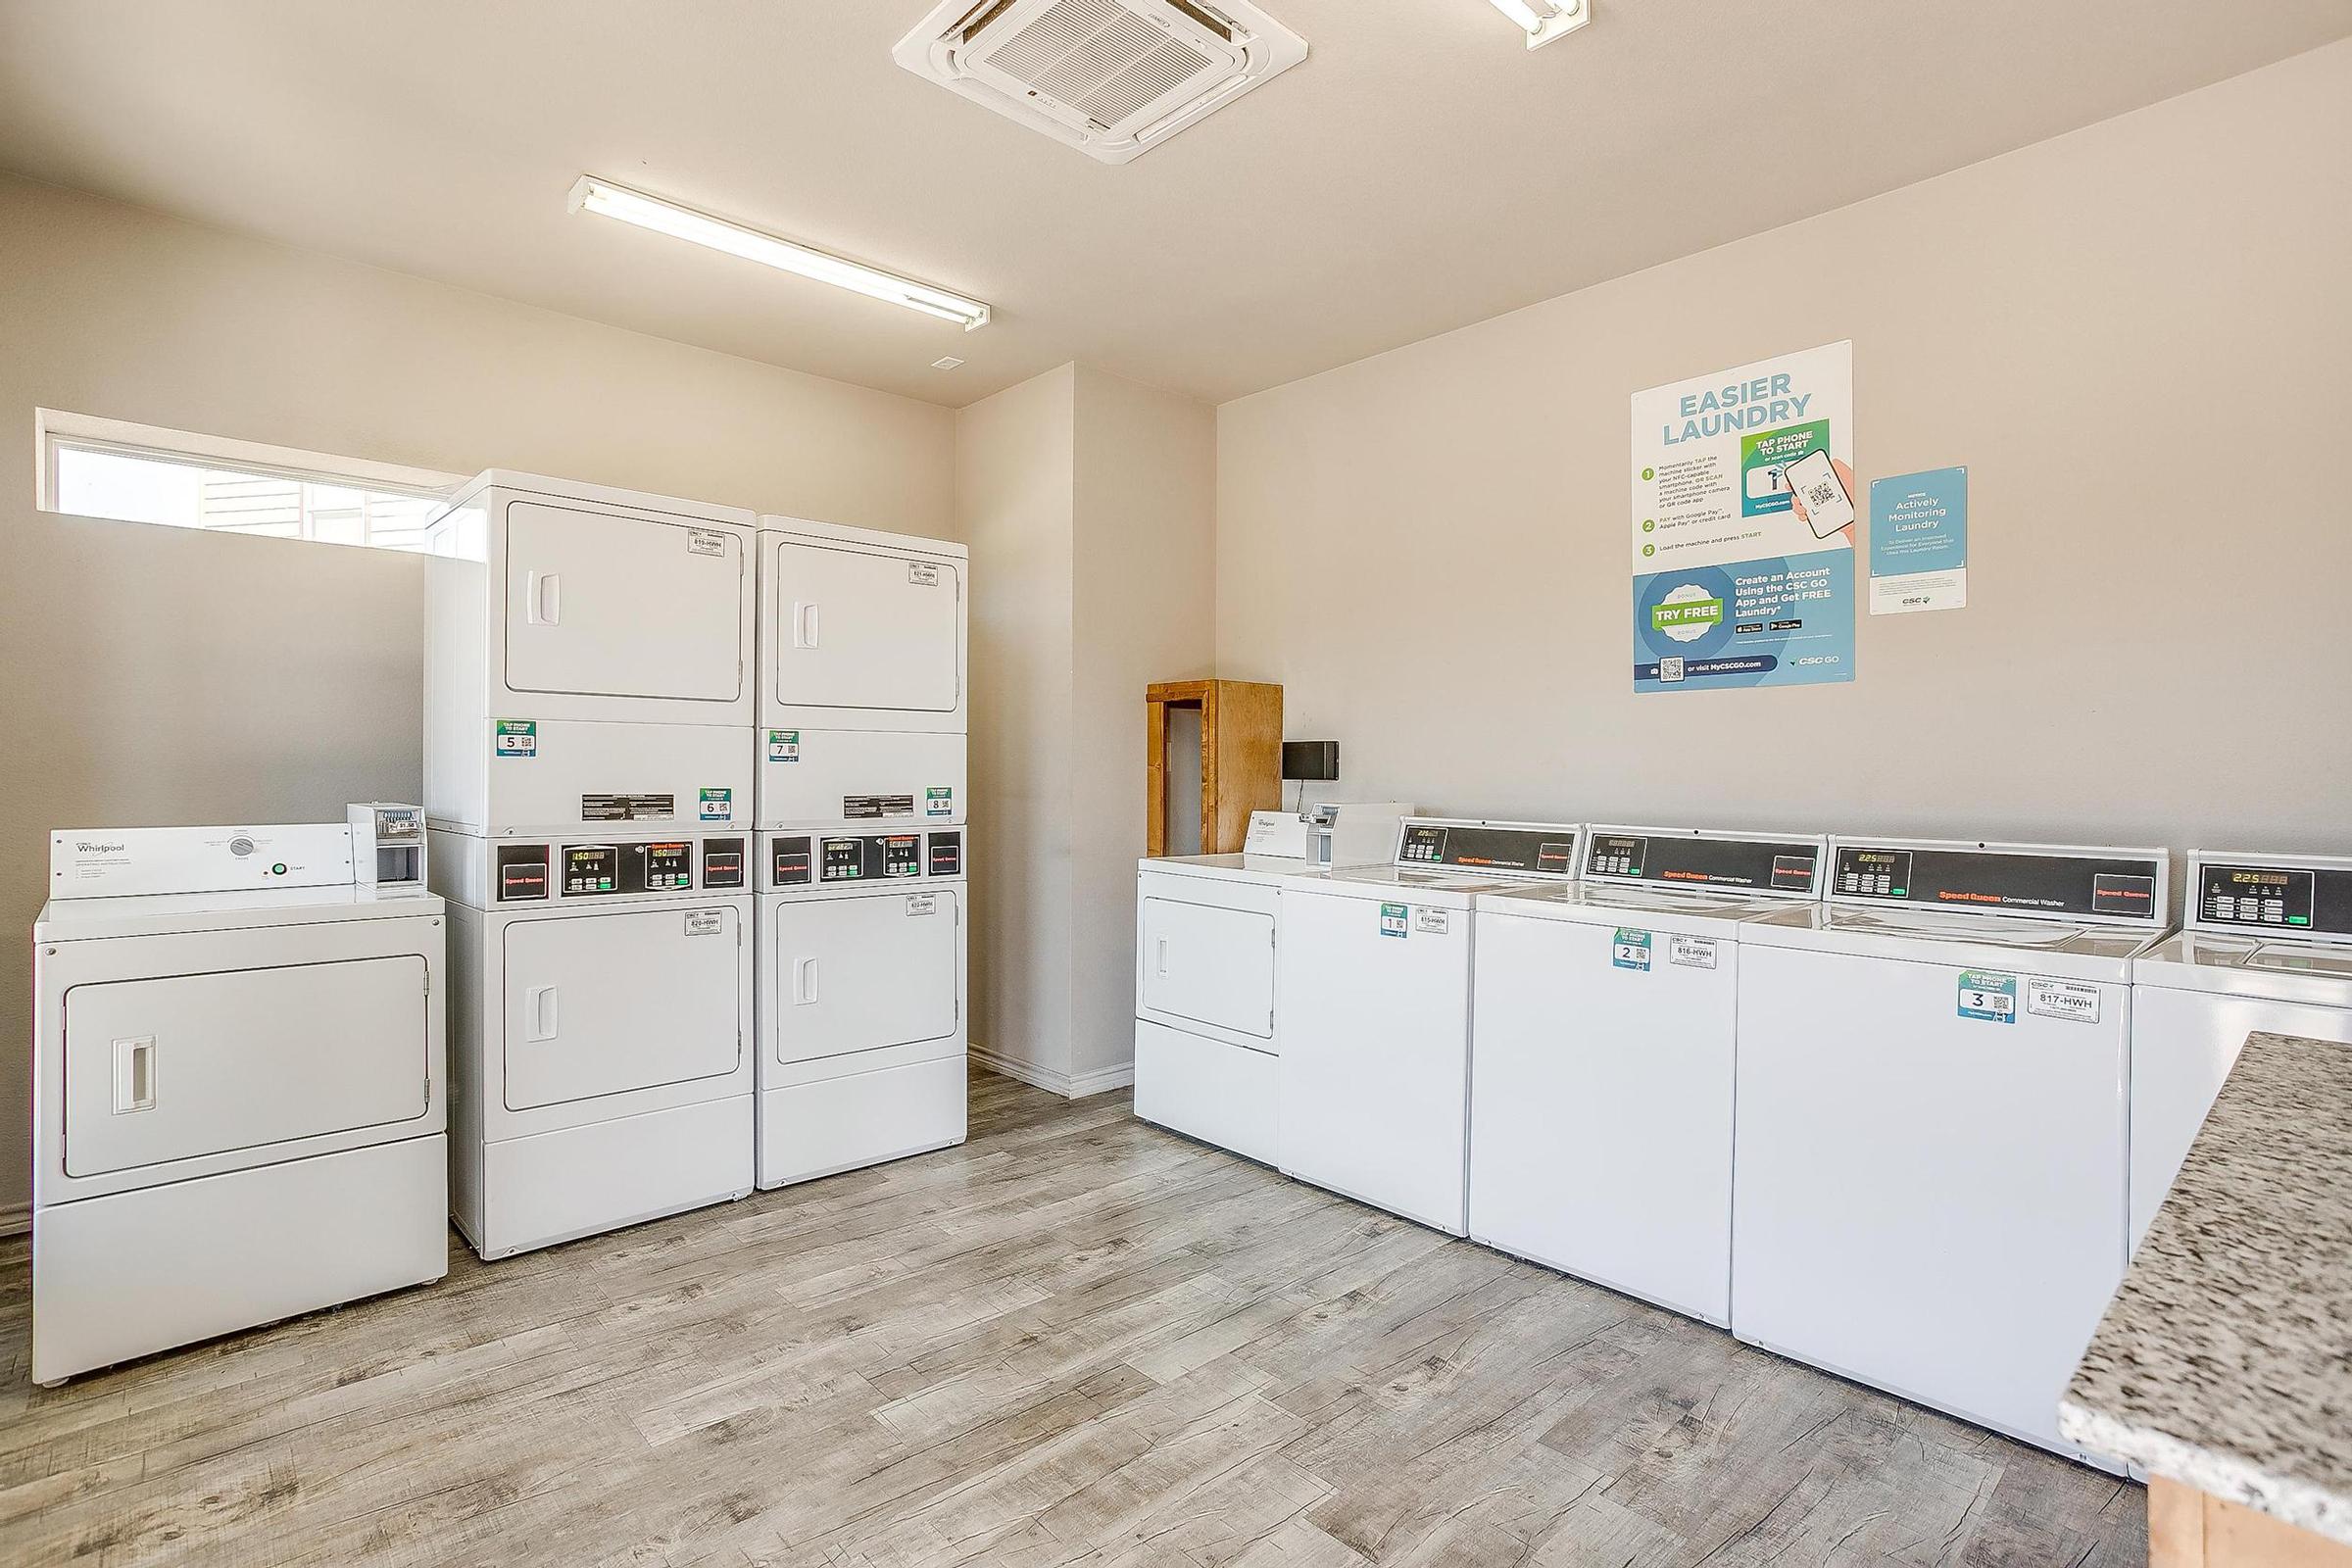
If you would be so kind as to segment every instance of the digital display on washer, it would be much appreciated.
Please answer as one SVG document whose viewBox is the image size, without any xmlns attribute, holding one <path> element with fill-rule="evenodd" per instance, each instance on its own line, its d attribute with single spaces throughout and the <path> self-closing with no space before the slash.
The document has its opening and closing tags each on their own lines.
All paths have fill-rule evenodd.
<svg viewBox="0 0 2352 1568">
<path fill-rule="evenodd" d="M 1396 862 L 1407 867 L 1426 866 L 1569 876 L 1575 871 L 1576 845 L 1574 828 L 1535 826 L 1517 827 L 1413 822 L 1403 827 Z"/>
<path fill-rule="evenodd" d="M 1962 849 L 1871 847 L 1838 845 L 1831 892 L 1842 898 L 1968 910 L 2122 918 L 2156 927 L 2163 915 L 2157 897 L 2163 867 L 2155 859 Z"/>
<path fill-rule="evenodd" d="M 619 891 L 619 864 L 617 848 L 610 845 L 567 845 L 563 848 L 562 891 L 568 896 L 605 894 Z"/>
<path fill-rule="evenodd" d="M 1815 890 L 1821 847 L 1807 842 L 1676 835 L 1640 836 L 1594 832 L 1586 857 L 1586 875 L 1595 879 L 1686 887 L 1811 893 Z"/>
<path fill-rule="evenodd" d="M 878 844 L 882 853 L 881 874 L 886 878 L 918 877 L 923 875 L 920 834 L 890 835 L 872 842 Z"/>
<path fill-rule="evenodd" d="M 2352 938 L 2352 870 L 2306 866 L 2255 865 L 2200 862 L 2197 912 L 2200 925 L 2273 930 L 2285 935 Z"/>
<path fill-rule="evenodd" d="M 831 837 L 821 840 L 818 876 L 821 882 L 829 883 L 863 879 L 866 873 L 863 840 L 853 837 Z"/>
<path fill-rule="evenodd" d="M 693 888 L 693 847 L 692 842 L 681 841 L 627 846 L 633 875 L 629 878 L 641 891 L 673 891 Z"/>
</svg>

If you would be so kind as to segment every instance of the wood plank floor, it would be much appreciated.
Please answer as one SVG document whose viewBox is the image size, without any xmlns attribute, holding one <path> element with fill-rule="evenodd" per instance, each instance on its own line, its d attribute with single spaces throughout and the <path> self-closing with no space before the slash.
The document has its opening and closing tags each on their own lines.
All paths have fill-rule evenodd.
<svg viewBox="0 0 2352 1568">
<path fill-rule="evenodd" d="M 27 1245 L 0 1242 L 0 1563 L 155 1568 L 171 1564 L 799 1565 L 857 1568 L 987 1564 L 1473 1565 L 2140 1564 L 2146 1548 L 2139 1490 L 1751 1349 L 1715 1331 L 1344 1201 L 1134 1121 L 1124 1095 L 1073 1103 L 981 1073 L 968 1146 L 486 1266 L 456 1242 L 447 1282 L 38 1391 L 28 1384 Z"/>
</svg>

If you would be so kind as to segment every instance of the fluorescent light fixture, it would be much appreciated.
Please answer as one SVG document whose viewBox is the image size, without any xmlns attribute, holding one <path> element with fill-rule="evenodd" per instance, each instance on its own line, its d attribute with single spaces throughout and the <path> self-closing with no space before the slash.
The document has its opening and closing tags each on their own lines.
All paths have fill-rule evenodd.
<svg viewBox="0 0 2352 1568">
<path fill-rule="evenodd" d="M 990 305 L 770 235 L 590 175 L 583 175 L 570 190 L 568 208 L 613 219 L 963 325 L 968 332 L 991 320 Z"/>
<path fill-rule="evenodd" d="M 1527 47 L 1531 50 L 1555 41 L 1582 27 L 1590 21 L 1592 0 L 1491 0 L 1492 4 L 1528 32 Z"/>
</svg>

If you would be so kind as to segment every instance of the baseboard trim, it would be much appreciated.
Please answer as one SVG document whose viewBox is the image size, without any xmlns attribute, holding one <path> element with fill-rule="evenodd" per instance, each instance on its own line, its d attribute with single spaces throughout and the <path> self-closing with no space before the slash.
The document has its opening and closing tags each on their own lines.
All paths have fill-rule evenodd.
<svg viewBox="0 0 2352 1568">
<path fill-rule="evenodd" d="M 9 1238 L 27 1233 L 30 1228 L 31 1208 L 29 1202 L 0 1205 L 0 1238 Z"/>
<path fill-rule="evenodd" d="M 990 1071 L 1073 1101 L 1129 1087 L 1135 1078 L 1132 1061 L 1075 1076 L 1052 1071 L 1026 1061 L 1002 1056 L 975 1044 L 966 1046 L 971 1058 Z"/>
</svg>

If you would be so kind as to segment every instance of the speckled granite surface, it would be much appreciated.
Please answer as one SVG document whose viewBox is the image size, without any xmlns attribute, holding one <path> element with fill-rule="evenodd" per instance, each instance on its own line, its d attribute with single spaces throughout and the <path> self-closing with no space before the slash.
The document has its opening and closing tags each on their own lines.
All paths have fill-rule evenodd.
<svg viewBox="0 0 2352 1568">
<path fill-rule="evenodd" d="M 2060 1429 L 2071 1440 L 2340 1542 L 2352 1544 L 2352 1047 L 2258 1033 L 2251 1036 L 2082 1362 L 2061 1406 Z"/>
</svg>

